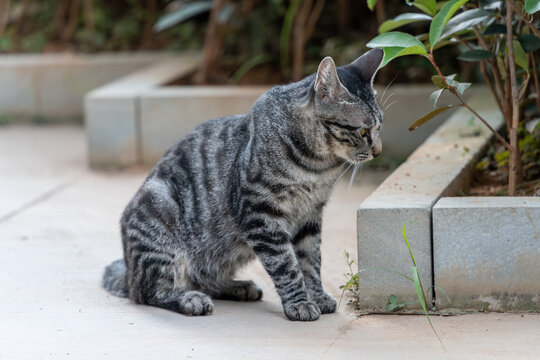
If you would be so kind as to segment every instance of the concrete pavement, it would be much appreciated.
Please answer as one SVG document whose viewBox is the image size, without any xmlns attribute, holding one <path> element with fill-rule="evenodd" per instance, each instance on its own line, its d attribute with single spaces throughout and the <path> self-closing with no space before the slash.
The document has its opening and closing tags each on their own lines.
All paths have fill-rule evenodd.
<svg viewBox="0 0 540 360">
<path fill-rule="evenodd" d="M 212 316 L 191 318 L 160 309 L 130 304 L 127 300 L 108 295 L 100 286 L 100 277 L 104 266 L 121 256 L 118 220 L 122 209 L 145 177 L 147 170 L 139 169 L 122 172 L 91 172 L 87 169 L 83 128 L 66 125 L 41 127 L 24 126 L 0 127 L 0 359 L 98 359 L 102 358 L 121 359 L 342 359 L 350 358 L 369 359 L 532 359 L 540 357 L 540 315 L 483 314 L 432 318 L 448 350 L 443 350 L 422 316 L 355 316 L 342 306 L 337 314 L 325 315 L 312 324 L 286 321 L 271 282 L 258 262 L 243 270 L 238 276 L 255 280 L 265 291 L 263 302 L 254 303 L 217 302 Z M 340 183 L 326 210 L 323 228 L 323 281 L 327 290 L 337 297 L 347 269 L 342 252 L 347 249 L 354 257 L 356 246 L 356 207 L 387 174 L 364 171 L 353 187 L 348 191 L 346 179 Z"/>
</svg>

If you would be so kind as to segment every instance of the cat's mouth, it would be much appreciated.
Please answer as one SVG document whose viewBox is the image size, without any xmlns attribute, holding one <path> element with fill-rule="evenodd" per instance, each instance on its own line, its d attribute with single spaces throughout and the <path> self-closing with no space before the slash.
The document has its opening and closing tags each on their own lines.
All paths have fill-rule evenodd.
<svg viewBox="0 0 540 360">
<path fill-rule="evenodd" d="M 362 153 L 358 153 L 354 155 L 352 161 L 356 163 L 360 163 L 368 161 L 374 158 L 373 157 L 371 154 Z"/>
</svg>

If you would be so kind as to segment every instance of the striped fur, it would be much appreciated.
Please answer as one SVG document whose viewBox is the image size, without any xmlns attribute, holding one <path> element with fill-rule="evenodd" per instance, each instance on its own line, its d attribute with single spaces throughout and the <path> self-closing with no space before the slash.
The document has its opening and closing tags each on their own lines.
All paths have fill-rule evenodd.
<svg viewBox="0 0 540 360">
<path fill-rule="evenodd" d="M 126 208 L 121 219 L 124 260 L 119 260 L 107 267 L 103 280 L 104 287 L 114 295 L 127 296 L 136 303 L 158 306 L 189 315 L 206 315 L 214 311 L 211 298 L 253 301 L 262 299 L 262 292 L 252 281 L 234 281 L 236 270 L 257 256 L 273 280 L 287 317 L 292 320 L 316 320 L 321 314 L 335 312 L 336 301 L 323 291 L 320 276 L 321 256 L 320 252 L 322 212 L 334 184 L 346 162 L 359 163 L 378 155 L 381 150 L 378 132 L 382 123 L 382 113 L 376 100 L 372 80 L 382 56 L 380 50 L 372 50 L 351 64 L 337 69 L 330 58 L 323 59 L 318 72 L 296 83 L 275 87 L 261 96 L 247 115 L 237 115 L 210 121 L 196 128 L 165 153 Z"/>
</svg>

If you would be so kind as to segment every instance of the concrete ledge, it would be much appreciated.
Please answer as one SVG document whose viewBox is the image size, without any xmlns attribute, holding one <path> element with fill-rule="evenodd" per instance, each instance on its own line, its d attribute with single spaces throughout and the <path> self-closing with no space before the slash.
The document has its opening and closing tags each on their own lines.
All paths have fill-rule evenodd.
<svg viewBox="0 0 540 360">
<path fill-rule="evenodd" d="M 48 121 L 69 121 L 82 119 L 83 111 L 82 99 L 85 93 L 120 77 L 160 60 L 168 58 L 173 54 L 160 52 L 161 53 L 109 53 L 93 55 L 75 54 L 42 54 L 20 55 L 0 55 L 0 116 L 6 117 L 10 120 L 44 119 Z"/>
<path fill-rule="evenodd" d="M 140 129 L 140 97 L 145 93 L 152 90 L 165 83 L 194 70 L 199 60 L 199 54 L 188 54 L 175 56 L 135 73 L 115 81 L 88 93 L 84 98 L 85 119 L 88 141 L 90 166 L 99 168 L 108 167 L 125 167 L 140 164 L 142 160 L 142 137 Z"/>
<path fill-rule="evenodd" d="M 436 284 L 441 286 L 450 297 L 451 303 L 447 302 L 443 296 L 438 297 L 438 308 L 449 307 L 467 309 L 485 310 L 540 311 L 540 197 L 457 197 L 440 199 L 433 208 L 433 244 L 435 279 Z"/>
<path fill-rule="evenodd" d="M 492 134 L 465 109 L 460 109 L 434 133 L 391 175 L 381 184 L 377 190 L 360 205 L 357 216 L 358 238 L 358 267 L 362 268 L 375 266 L 391 268 L 407 275 L 411 274 L 411 262 L 401 231 L 404 222 L 415 221 L 407 226 L 409 240 L 418 265 L 419 273 L 427 288 L 433 281 L 431 234 L 431 209 L 440 197 L 451 194 L 467 181 L 471 164 L 481 153 Z M 403 301 L 416 301 L 416 292 L 414 286 L 398 276 L 381 272 L 363 272 L 360 277 L 360 291 L 362 295 L 359 306 L 365 309 L 384 309 L 385 299 L 391 294 L 396 294 Z M 482 96 L 477 96 L 468 103 L 474 108 L 497 129 L 502 125 L 502 118 L 491 100 Z"/>
<path fill-rule="evenodd" d="M 166 150 L 197 125 L 214 118 L 240 113 L 247 113 L 255 101 L 269 86 L 162 86 L 171 80 L 170 73 L 177 77 L 193 68 L 194 64 L 183 60 L 161 64 L 141 70 L 89 93 L 86 99 L 86 119 L 89 135 L 90 163 L 91 167 L 127 166 L 138 164 L 152 166 Z M 382 135 L 385 146 L 384 156 L 388 159 L 401 159 L 414 150 L 439 125 L 443 122 L 450 112 L 431 122 L 412 135 L 410 141 L 404 142 L 401 139 L 409 124 L 410 118 L 401 116 L 405 110 L 411 117 L 420 116 L 431 110 L 428 99 L 432 86 L 420 85 L 415 87 L 405 86 L 396 86 L 387 90 L 385 98 L 387 106 L 393 101 L 398 100 L 395 105 L 389 107 L 386 113 L 385 128 Z M 440 99 L 440 103 L 449 103 L 451 99 L 444 96 Z M 385 88 L 377 87 L 382 97 Z M 120 128 L 125 129 L 123 133 L 118 132 Z"/>
</svg>

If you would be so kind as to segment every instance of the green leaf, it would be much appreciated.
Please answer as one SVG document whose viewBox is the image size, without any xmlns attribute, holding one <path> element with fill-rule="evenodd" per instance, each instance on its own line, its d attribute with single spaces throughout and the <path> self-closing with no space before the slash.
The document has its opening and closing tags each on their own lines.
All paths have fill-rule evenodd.
<svg viewBox="0 0 540 360">
<path fill-rule="evenodd" d="M 527 55 L 524 50 L 521 44 L 518 40 L 513 40 L 513 46 L 515 63 L 522 68 L 528 73 L 529 71 L 528 60 Z"/>
<path fill-rule="evenodd" d="M 470 0 L 451 0 L 445 4 L 433 19 L 430 27 L 429 36 L 430 44 L 432 48 L 440 38 L 443 31 L 445 27 L 448 22 L 459 8 Z"/>
<path fill-rule="evenodd" d="M 374 8 L 378 0 L 367 0 L 367 5 L 370 10 L 373 11 Z"/>
<path fill-rule="evenodd" d="M 463 12 L 457 15 L 453 18 L 448 21 L 441 36 L 441 39 L 445 38 L 458 32 L 465 30 L 472 30 L 472 27 L 479 24 L 489 18 L 497 15 L 492 12 L 482 9 L 471 9 Z"/>
<path fill-rule="evenodd" d="M 425 13 L 429 15 L 434 16 L 437 10 L 437 5 L 436 0 L 406 0 L 407 5 L 416 7 Z"/>
<path fill-rule="evenodd" d="M 540 48 L 540 39 L 536 36 L 528 34 L 522 34 L 518 39 L 522 46 L 524 51 L 527 52 L 531 52 L 536 50 Z"/>
<path fill-rule="evenodd" d="M 184 5 L 179 9 L 169 14 L 162 16 L 154 26 L 153 28 L 155 32 L 161 31 L 183 22 L 193 17 L 202 13 L 210 10 L 213 5 L 213 1 L 200 1 L 196 2 L 190 3 Z"/>
<path fill-rule="evenodd" d="M 384 52 L 384 58 L 380 67 L 384 67 L 386 65 L 393 59 L 400 56 L 420 54 L 418 55 L 423 55 L 427 54 L 425 46 L 416 38 L 409 34 L 401 32 L 387 32 L 379 35 L 370 41 L 366 46 L 372 48 L 383 48 Z"/>
<path fill-rule="evenodd" d="M 421 21 L 429 21 L 433 18 L 430 16 L 425 14 L 413 13 L 405 13 L 400 15 L 393 19 L 385 21 L 379 28 L 378 31 L 380 33 L 384 33 L 405 25 L 408 24 Z"/>
<path fill-rule="evenodd" d="M 249 59 L 240 66 L 231 77 L 230 82 L 234 84 L 238 82 L 245 74 L 253 68 L 264 63 L 268 62 L 272 60 L 272 56 L 268 54 L 259 54 Z"/>
<path fill-rule="evenodd" d="M 437 115 L 455 106 L 460 106 L 455 104 L 453 105 L 448 105 L 434 110 L 417 120 L 409 127 L 409 131 L 413 131 L 414 130 L 428 121 Z"/>
<path fill-rule="evenodd" d="M 397 304 L 397 296 L 392 294 L 393 295 L 390 295 L 388 299 L 391 304 Z"/>
<path fill-rule="evenodd" d="M 464 61 L 473 62 L 481 61 L 489 59 L 497 55 L 487 50 L 476 49 L 474 50 L 470 50 L 465 52 L 460 56 L 457 58 Z"/>
<path fill-rule="evenodd" d="M 456 74 L 452 74 L 444 77 L 448 85 L 447 87 L 443 80 L 442 82 L 441 76 L 435 75 L 431 77 L 431 81 L 436 85 L 442 89 L 450 89 L 451 91 L 455 91 L 454 90 L 463 95 L 463 92 L 469 88 L 472 84 L 470 83 L 461 83 L 458 81 L 454 80 L 456 76 Z"/>
<path fill-rule="evenodd" d="M 439 98 L 445 89 L 440 89 L 434 92 L 430 95 L 430 102 L 433 107 L 436 108 L 436 105 Z"/>
<path fill-rule="evenodd" d="M 434 85 L 435 85 L 441 89 L 445 89 L 449 87 L 447 85 L 444 81 L 439 75 L 433 75 L 431 78 L 432 81 Z"/>
<path fill-rule="evenodd" d="M 505 25 L 493 23 L 494 24 L 490 24 L 485 30 L 483 34 L 486 35 L 502 34 L 506 34 L 506 27 Z"/>
<path fill-rule="evenodd" d="M 479 0 L 478 2 L 481 8 L 482 8 L 490 10 L 500 10 L 502 4 L 501 0 Z"/>
<path fill-rule="evenodd" d="M 425 55 L 425 50 L 419 47 L 404 48 L 398 47 L 388 47 L 383 49 L 384 51 L 384 57 L 380 67 L 384 67 L 392 60 L 398 57 L 409 55 Z"/>
<path fill-rule="evenodd" d="M 528 14 L 533 14 L 540 10 L 540 0 L 526 0 L 525 3 L 525 9 Z"/>
<path fill-rule="evenodd" d="M 458 93 L 462 95 L 466 89 L 470 87 L 473 84 L 471 83 L 464 83 L 456 82 L 457 84 L 455 86 L 458 92 Z"/>
<path fill-rule="evenodd" d="M 409 34 L 395 31 L 381 34 L 376 37 L 369 42 L 368 41 L 367 47 L 374 48 L 397 47 L 408 48 L 415 47 L 419 47 L 423 49 L 425 54 L 427 54 L 425 47 L 420 41 L 413 36 Z"/>
</svg>

